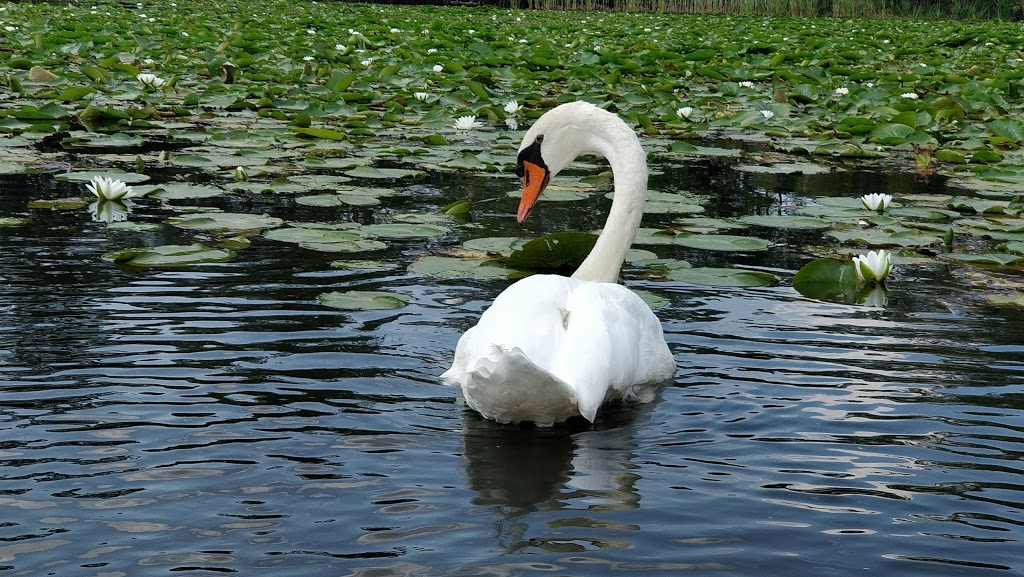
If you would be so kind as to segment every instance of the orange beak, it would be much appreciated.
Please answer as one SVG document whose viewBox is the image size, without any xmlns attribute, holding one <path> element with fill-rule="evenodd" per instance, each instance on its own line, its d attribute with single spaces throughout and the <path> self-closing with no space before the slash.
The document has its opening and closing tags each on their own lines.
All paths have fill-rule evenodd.
<svg viewBox="0 0 1024 577">
<path fill-rule="evenodd" d="M 524 222 L 540 195 L 546 187 L 550 178 L 550 173 L 546 168 L 525 160 L 523 163 L 524 171 L 522 183 L 523 187 L 521 201 L 518 208 L 517 216 L 517 220 L 520 224 Z"/>
</svg>

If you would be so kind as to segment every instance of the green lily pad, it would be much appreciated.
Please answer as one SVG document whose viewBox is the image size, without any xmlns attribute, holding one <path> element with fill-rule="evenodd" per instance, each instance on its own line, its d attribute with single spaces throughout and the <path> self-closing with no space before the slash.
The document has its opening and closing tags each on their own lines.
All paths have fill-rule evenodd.
<svg viewBox="0 0 1024 577">
<path fill-rule="evenodd" d="M 668 305 L 671 301 L 669 299 L 659 294 L 649 291 L 641 289 L 630 289 L 642 299 L 652 310 L 656 310 Z"/>
<path fill-rule="evenodd" d="M 421 176 L 423 172 L 416 170 L 393 168 L 378 168 L 370 166 L 359 166 L 343 173 L 354 178 L 381 179 L 397 179 Z"/>
<path fill-rule="evenodd" d="M 793 278 L 793 288 L 806 297 L 818 300 L 851 304 L 856 301 L 858 293 L 858 277 L 852 261 L 842 261 L 835 259 L 827 258 L 812 261 L 801 268 Z"/>
<path fill-rule="evenodd" d="M 99 170 L 77 171 L 55 175 L 55 179 L 64 181 L 89 183 L 95 176 L 101 176 L 116 179 L 128 184 L 135 184 L 150 181 L 150 176 L 143 174 L 129 173 L 116 169 L 109 169 L 105 170 Z"/>
<path fill-rule="evenodd" d="M 988 253 L 953 253 L 940 255 L 941 259 L 976 264 L 991 264 L 1004 266 L 1024 261 L 1024 256 L 1005 253 Z"/>
<path fill-rule="evenodd" d="M 226 249 L 212 248 L 197 243 L 189 245 L 169 245 L 154 247 L 133 248 L 109 252 L 103 255 L 104 259 L 139 268 L 169 268 L 183 266 L 191 266 L 229 261 L 236 256 L 234 252 Z"/>
<path fill-rule="evenodd" d="M 729 268 L 700 267 L 692 268 L 678 268 L 670 269 L 666 274 L 667 278 L 674 281 L 707 286 L 734 287 L 774 286 L 780 283 L 779 278 L 773 274 L 757 271 Z"/>
<path fill-rule="evenodd" d="M 419 258 L 409 265 L 408 269 L 410 272 L 446 278 L 456 278 L 465 277 L 482 279 L 507 278 L 511 271 L 501 265 L 500 261 L 493 259 L 463 258 L 436 256 L 425 256 Z"/>
<path fill-rule="evenodd" d="M 404 294 L 386 291 L 336 291 L 319 294 L 318 299 L 321 305 L 344 310 L 387 310 L 400 308 L 411 302 L 415 301 L 414 297 Z"/>
<path fill-rule="evenodd" d="M 340 228 L 309 226 L 295 226 L 267 231 L 263 236 L 267 239 L 298 244 L 302 248 L 324 252 L 342 252 L 349 253 L 381 250 L 387 247 L 386 243 L 375 240 L 366 239 L 355 224 L 355 228 Z"/>
<path fill-rule="evenodd" d="M 337 260 L 330 263 L 331 267 L 345 270 L 366 271 L 386 271 L 396 268 L 395 264 L 387 262 L 374 260 Z"/>
<path fill-rule="evenodd" d="M 942 238 L 936 234 L 929 234 L 916 229 L 900 227 L 893 229 L 869 228 L 854 230 L 830 230 L 827 235 L 844 244 L 850 243 L 875 247 L 897 246 L 902 247 L 924 247 L 942 242 Z"/>
<path fill-rule="evenodd" d="M 765 227 L 789 229 L 803 229 L 816 230 L 829 228 L 831 222 L 819 218 L 803 216 L 777 215 L 748 215 L 740 218 L 740 221 L 746 224 Z"/>
<path fill-rule="evenodd" d="M 320 194 L 318 195 L 302 196 L 295 199 L 295 203 L 305 206 L 332 208 L 347 206 L 372 206 L 379 205 L 381 201 L 378 198 L 371 196 L 336 194 Z"/>
<path fill-rule="evenodd" d="M 987 303 L 994 306 L 1009 306 L 1024 309 L 1024 294 L 1016 294 L 1012 295 L 989 295 L 986 299 Z"/>
<path fill-rule="evenodd" d="M 369 237 L 392 239 L 422 238 L 427 237 L 437 236 L 449 233 L 451 229 L 443 226 L 428 224 L 402 223 L 382 223 L 363 226 L 361 229 L 363 235 Z"/>
<path fill-rule="evenodd" d="M 30 218 L 22 217 L 0 217 L 0 227 L 14 227 L 26 225 L 32 222 Z"/>
<path fill-rule="evenodd" d="M 669 245 L 675 243 L 676 233 L 670 230 L 641 227 L 638 231 L 633 244 L 648 245 Z"/>
<path fill-rule="evenodd" d="M 746 172 L 769 174 L 801 174 L 810 175 L 831 173 L 832 169 L 826 166 L 808 163 L 777 163 L 765 165 L 738 165 L 735 170 Z"/>
<path fill-rule="evenodd" d="M 80 198 L 65 198 L 63 199 L 41 200 L 34 200 L 29 202 L 27 207 L 31 209 L 69 210 L 77 210 L 87 206 L 88 202 Z"/>
<path fill-rule="evenodd" d="M 182 215 L 168 218 L 165 222 L 180 228 L 214 233 L 220 235 L 237 234 L 243 231 L 250 231 L 257 232 L 264 229 L 277 227 L 284 223 L 282 219 L 265 215 L 257 215 L 242 213 L 221 213 L 211 212 L 205 213 Z"/>
<path fill-rule="evenodd" d="M 226 191 L 217 187 L 210 185 L 200 185 L 184 183 L 167 183 L 153 186 L 143 186 L 135 187 L 136 191 L 149 197 L 164 200 L 178 200 L 210 198 L 220 196 L 226 193 Z"/>
<path fill-rule="evenodd" d="M 466 250 L 508 256 L 514 251 L 520 249 L 529 239 L 518 237 L 484 237 L 465 241 L 462 245 Z"/>
<path fill-rule="evenodd" d="M 560 271 L 565 270 L 575 270 L 588 256 L 597 240 L 597 236 L 589 233 L 579 232 L 559 232 L 548 234 L 525 243 L 520 249 L 514 251 L 505 261 L 508 266 L 519 269 Z"/>
<path fill-rule="evenodd" d="M 765 251 L 771 246 L 770 242 L 756 237 L 729 235 L 681 235 L 676 237 L 675 243 L 686 247 L 706 250 L 736 252 L 752 252 Z"/>
</svg>

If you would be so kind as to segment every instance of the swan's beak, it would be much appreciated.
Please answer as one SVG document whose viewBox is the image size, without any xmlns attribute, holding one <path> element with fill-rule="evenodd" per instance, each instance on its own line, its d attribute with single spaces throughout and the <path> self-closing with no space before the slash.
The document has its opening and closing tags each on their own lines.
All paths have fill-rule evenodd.
<svg viewBox="0 0 1024 577">
<path fill-rule="evenodd" d="M 518 208 L 517 216 L 517 220 L 520 224 L 524 222 L 540 195 L 546 187 L 550 179 L 550 173 L 547 168 L 525 160 L 523 163 L 524 170 L 522 183 L 523 187 L 521 201 Z"/>
</svg>

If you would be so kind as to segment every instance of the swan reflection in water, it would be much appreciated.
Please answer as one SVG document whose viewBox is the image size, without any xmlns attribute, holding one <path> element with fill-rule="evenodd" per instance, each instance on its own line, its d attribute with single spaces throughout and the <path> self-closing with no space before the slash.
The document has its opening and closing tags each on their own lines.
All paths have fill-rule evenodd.
<svg viewBox="0 0 1024 577">
<path fill-rule="evenodd" d="M 468 485 L 476 494 L 473 504 L 487 507 L 495 520 L 495 538 L 504 552 L 516 552 L 533 547 L 554 551 L 569 552 L 590 548 L 605 548 L 629 546 L 621 541 L 622 531 L 615 531 L 620 542 L 603 539 L 598 525 L 586 519 L 594 513 L 638 509 L 640 497 L 636 487 L 639 476 L 635 472 L 636 444 L 633 436 L 637 426 L 648 420 L 654 404 L 615 404 L 608 406 L 594 426 L 579 418 L 551 428 L 497 424 L 467 409 L 463 415 L 464 430 L 462 451 Z M 574 527 L 580 536 L 569 536 Z"/>
</svg>

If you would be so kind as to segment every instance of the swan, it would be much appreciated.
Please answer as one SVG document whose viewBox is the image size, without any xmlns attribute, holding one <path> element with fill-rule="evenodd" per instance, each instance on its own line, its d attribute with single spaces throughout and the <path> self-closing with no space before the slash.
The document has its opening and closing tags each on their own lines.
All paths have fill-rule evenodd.
<svg viewBox="0 0 1024 577">
<path fill-rule="evenodd" d="M 499 294 L 474 327 L 466 331 L 457 343 L 452 366 L 440 376 L 445 383 L 457 387 L 465 403 L 484 417 L 503 423 L 533 422 L 544 427 L 580 415 L 592 423 L 604 401 L 632 397 L 646 385 L 652 385 L 673 377 L 677 366 L 665 340 L 660 321 L 645 302 L 628 288 L 617 284 L 620 268 L 640 226 L 647 184 L 646 155 L 634 131 L 616 115 L 591 104 L 580 101 L 560 105 L 543 114 L 526 133 L 519 149 L 515 174 L 522 178 L 523 193 L 517 214 L 518 223 L 523 223 L 551 179 L 581 154 L 592 153 L 606 157 L 614 174 L 614 194 L 609 216 L 591 252 L 571 277 L 537 274 L 518 281 Z"/>
</svg>

